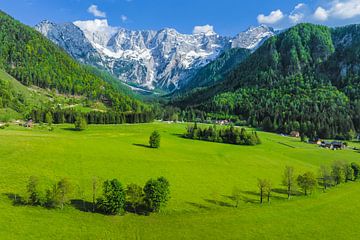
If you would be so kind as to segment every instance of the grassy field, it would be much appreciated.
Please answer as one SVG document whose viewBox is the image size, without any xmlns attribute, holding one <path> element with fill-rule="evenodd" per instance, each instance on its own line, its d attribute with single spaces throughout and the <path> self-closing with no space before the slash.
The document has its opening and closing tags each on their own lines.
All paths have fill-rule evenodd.
<svg viewBox="0 0 360 240">
<path fill-rule="evenodd" d="M 154 124 L 106 126 L 90 126 L 86 131 L 76 132 L 69 130 L 70 125 L 58 125 L 53 132 L 38 128 L 30 129 L 12 126 L 0 132 L 0 239 L 198 239 L 358 239 L 360 218 L 360 183 L 354 182 L 340 185 L 323 194 L 321 190 L 308 197 L 298 196 L 288 201 L 281 185 L 281 176 L 286 165 L 293 165 L 298 175 L 309 170 L 317 172 L 320 165 L 326 164 L 330 165 L 334 159 L 360 163 L 360 153 L 351 150 L 335 151 L 321 149 L 313 145 L 302 143 L 295 139 L 268 133 L 258 133 L 263 143 L 255 147 L 230 145 L 183 139 L 179 135 L 185 132 L 186 124 L 153 123 Z M 116 217 L 80 211 L 71 205 L 63 210 L 48 210 L 40 207 L 14 206 L 8 196 L 14 194 L 25 196 L 26 183 L 30 175 L 38 176 L 45 187 L 64 177 L 69 178 L 74 185 L 78 185 L 85 190 L 87 200 L 91 200 L 91 181 L 95 175 L 102 180 L 117 178 L 124 184 L 135 183 L 142 185 L 150 178 L 165 176 L 171 183 L 171 199 L 166 209 L 160 213 L 147 216 L 139 216 L 132 214 Z M 258 203 L 257 186 L 257 178 L 270 178 L 276 191 L 270 205 Z M 159 130 L 162 137 L 161 149 L 150 149 L 146 147 L 150 133 L 155 129 Z M 229 197 L 235 186 L 243 190 L 243 200 L 237 209 L 233 207 L 233 203 Z M 73 200 L 79 198 L 74 192 Z"/>
</svg>

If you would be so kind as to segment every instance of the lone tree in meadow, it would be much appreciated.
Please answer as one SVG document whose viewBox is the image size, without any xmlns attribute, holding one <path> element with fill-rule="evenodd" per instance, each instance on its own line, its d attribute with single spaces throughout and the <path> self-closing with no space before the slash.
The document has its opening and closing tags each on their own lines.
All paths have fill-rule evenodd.
<svg viewBox="0 0 360 240">
<path fill-rule="evenodd" d="M 126 200 L 128 204 L 130 204 L 135 213 L 136 213 L 138 207 L 143 203 L 144 195 L 142 187 L 136 184 L 130 184 L 127 186 L 126 193 Z"/>
<path fill-rule="evenodd" d="M 77 117 L 76 115 L 74 126 L 75 124 L 75 130 L 80 131 L 85 130 L 87 126 L 87 123 L 84 117 L 80 115 L 78 115 Z"/>
<path fill-rule="evenodd" d="M 151 179 L 150 179 L 146 184 L 144 188 L 145 198 L 145 202 L 149 211 L 155 212 L 159 212 L 167 203 L 170 197 L 170 188 L 169 190 L 170 185 L 167 179 L 163 177 L 161 177 L 155 180 Z"/>
<path fill-rule="evenodd" d="M 27 191 L 29 195 L 28 198 L 28 203 L 31 205 L 40 205 L 41 203 L 40 193 L 39 188 L 38 178 L 34 176 L 31 176 L 29 179 L 27 187 Z"/>
<path fill-rule="evenodd" d="M 319 179 L 321 183 L 322 187 L 323 185 L 323 189 L 325 192 L 327 188 L 332 185 L 332 180 L 331 171 L 329 167 L 322 165 L 321 167 L 320 165 L 319 175 Z"/>
<path fill-rule="evenodd" d="M 160 141 L 161 137 L 158 131 L 154 131 L 150 136 L 149 140 L 149 144 L 151 148 L 159 148 L 160 146 Z"/>
<path fill-rule="evenodd" d="M 288 199 L 290 199 L 291 195 L 292 192 L 295 187 L 296 181 L 295 182 L 294 168 L 290 166 L 286 166 L 284 171 L 283 180 L 283 182 L 282 180 L 283 185 L 287 187 L 287 191 Z"/>
<path fill-rule="evenodd" d="M 114 215 L 121 214 L 124 212 L 125 208 L 125 192 L 123 188 L 121 183 L 116 179 L 112 179 L 114 180 L 108 180 L 104 182 L 103 187 L 103 195 L 101 199 L 99 201 L 99 205 L 103 212 L 107 214 Z"/>
<path fill-rule="evenodd" d="M 297 179 L 298 186 L 303 190 L 305 195 L 308 195 L 308 192 L 314 190 L 315 186 L 316 188 L 317 181 L 315 176 L 316 175 L 311 172 L 307 172 L 302 175 L 299 175 Z"/>
</svg>

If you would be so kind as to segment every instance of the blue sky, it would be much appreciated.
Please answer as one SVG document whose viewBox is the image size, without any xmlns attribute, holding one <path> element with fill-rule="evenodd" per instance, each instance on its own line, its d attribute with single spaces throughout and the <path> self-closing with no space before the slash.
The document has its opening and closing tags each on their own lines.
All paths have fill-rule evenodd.
<svg viewBox="0 0 360 240">
<path fill-rule="evenodd" d="M 277 28 L 284 28 L 300 22 L 310 22 L 333 26 L 343 25 L 353 23 L 360 23 L 360 0 L 249 0 L 133 0 L 103 0 L 99 1 L 93 0 L 0 0 L 0 9 L 6 12 L 24 23 L 32 26 L 45 19 L 58 23 L 81 20 L 107 19 L 109 25 L 133 29 L 160 29 L 166 27 L 172 27 L 183 33 L 192 33 L 195 26 L 208 25 L 204 29 L 212 28 L 221 35 L 233 35 L 252 26 L 264 24 Z"/>
</svg>

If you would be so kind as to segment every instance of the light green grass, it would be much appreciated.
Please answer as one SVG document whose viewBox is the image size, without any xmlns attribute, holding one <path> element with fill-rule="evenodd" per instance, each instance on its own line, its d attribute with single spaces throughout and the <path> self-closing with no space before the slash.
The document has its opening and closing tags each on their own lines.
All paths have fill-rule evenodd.
<svg viewBox="0 0 360 240">
<path fill-rule="evenodd" d="M 270 178 L 276 188 L 281 188 L 281 175 L 286 164 L 294 166 L 298 174 L 310 170 L 316 172 L 321 164 L 330 164 L 335 160 L 355 161 L 360 163 L 360 154 L 352 150 L 336 151 L 321 149 L 316 146 L 299 142 L 299 140 L 268 133 L 258 133 L 263 143 L 258 146 L 240 146 L 189 140 L 179 137 L 185 130 L 186 124 L 174 124 L 154 123 L 153 124 L 106 126 L 90 126 L 86 131 L 76 132 L 67 130 L 71 125 L 55 126 L 54 132 L 38 129 L 28 129 L 12 126 L 0 132 L 0 239 L 190 239 L 357 239 L 360 231 L 357 225 L 360 221 L 360 183 L 349 183 L 332 189 L 325 194 L 320 191 L 309 197 L 296 197 L 290 201 L 285 200 L 286 195 L 275 193 L 271 205 L 260 206 L 257 202 L 257 178 Z M 96 176 L 103 180 L 117 177 L 123 184 L 135 183 L 143 185 L 148 179 L 163 176 L 169 179 L 171 186 L 171 199 L 167 207 L 163 212 L 146 217 L 130 214 L 114 217 L 82 212 L 70 206 L 64 210 L 49 210 L 39 207 L 13 206 L 5 193 L 14 193 L 24 196 L 27 179 L 32 175 L 38 176 L 46 186 L 63 177 L 68 177 L 73 183 L 81 186 L 86 192 L 87 200 L 91 200 L 91 179 Z M 157 128 L 162 137 L 160 149 L 151 149 L 141 146 L 147 144 L 150 133 Z M 234 186 L 244 190 L 243 200 L 238 209 L 227 206 L 233 204 L 228 197 L 231 193 Z M 226 207 L 211 203 L 215 196 Z"/>
</svg>

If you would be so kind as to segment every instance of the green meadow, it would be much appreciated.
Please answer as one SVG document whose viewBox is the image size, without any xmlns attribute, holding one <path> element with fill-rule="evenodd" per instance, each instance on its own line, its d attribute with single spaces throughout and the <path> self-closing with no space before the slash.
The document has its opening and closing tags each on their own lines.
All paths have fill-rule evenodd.
<svg viewBox="0 0 360 240">
<path fill-rule="evenodd" d="M 360 234 L 360 182 L 351 182 L 334 187 L 323 193 L 321 187 L 309 197 L 302 196 L 300 192 L 289 201 L 281 183 L 284 166 L 289 165 L 294 167 L 297 175 L 309 170 L 317 173 L 320 165 L 329 165 L 336 160 L 360 163 L 360 153 L 353 150 L 332 151 L 320 148 L 314 145 L 303 143 L 296 139 L 269 133 L 258 132 L 263 144 L 256 146 L 241 146 L 183 139 L 180 135 L 185 132 L 186 124 L 151 123 L 135 125 L 90 125 L 85 131 L 79 132 L 71 131 L 72 125 L 55 125 L 53 133 L 36 126 L 32 130 L 15 125 L 0 131 L 0 239 L 43 239 L 47 238 L 60 239 L 357 239 Z M 28 178 L 33 175 L 39 177 L 43 189 L 65 177 L 85 192 L 86 201 L 91 201 L 92 178 L 96 177 L 103 181 L 107 179 L 118 178 L 124 185 L 135 183 L 143 186 L 148 179 L 163 176 L 167 178 L 171 185 L 171 198 L 166 208 L 159 213 L 143 216 L 128 213 L 124 216 L 106 216 L 101 214 L 81 211 L 71 204 L 62 210 L 37 207 L 13 205 L 13 196 L 25 197 Z M 269 178 L 273 183 L 274 191 L 270 204 L 259 205 L 257 178 Z M 154 129 L 161 133 L 161 147 L 157 149 L 147 148 L 149 135 Z M 242 200 L 237 209 L 230 197 L 234 186 L 242 190 Z M 80 199 L 75 189 L 72 199 Z M 358 142 L 349 145 L 359 146 Z"/>
</svg>

